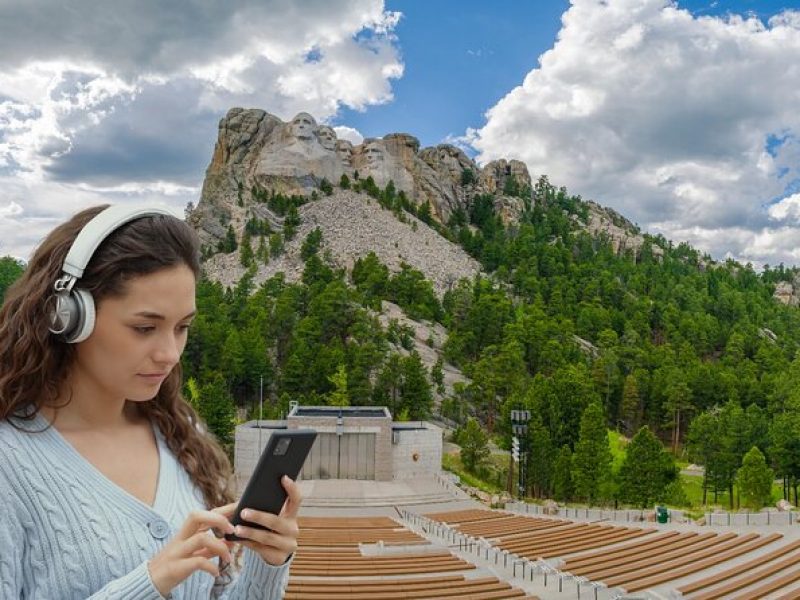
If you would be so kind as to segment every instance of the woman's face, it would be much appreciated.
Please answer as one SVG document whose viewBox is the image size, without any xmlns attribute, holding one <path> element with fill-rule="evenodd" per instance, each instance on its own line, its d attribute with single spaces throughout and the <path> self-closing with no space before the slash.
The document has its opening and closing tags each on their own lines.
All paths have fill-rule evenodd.
<svg viewBox="0 0 800 600">
<path fill-rule="evenodd" d="M 195 277 L 187 266 L 181 265 L 132 279 L 127 284 L 123 296 L 105 298 L 98 304 L 94 330 L 87 340 L 77 345 L 72 375 L 80 389 L 103 397 L 137 401 L 145 401 L 154 398 L 164 380 L 178 362 L 186 344 L 188 327 L 195 313 Z"/>
</svg>

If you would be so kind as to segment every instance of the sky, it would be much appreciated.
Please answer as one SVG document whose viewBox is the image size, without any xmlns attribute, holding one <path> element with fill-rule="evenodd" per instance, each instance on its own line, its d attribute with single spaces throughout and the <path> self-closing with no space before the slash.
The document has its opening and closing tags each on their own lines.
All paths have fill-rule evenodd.
<svg viewBox="0 0 800 600">
<path fill-rule="evenodd" d="M 756 266 L 800 263 L 800 0 L 545 0 L 477 2 L 472 0 L 265 0 L 191 1 L 117 0 L 100 4 L 86 0 L 0 0 L 0 253 L 26 258 L 51 228 L 81 208 L 105 202 L 162 205 L 180 214 L 188 202 L 197 202 L 216 138 L 219 119 L 233 106 L 261 108 L 286 120 L 305 110 L 354 141 L 400 131 L 416 135 L 424 146 L 450 142 L 463 148 L 480 164 L 502 157 L 524 160 L 534 180 L 545 173 L 553 184 L 617 210 L 646 231 L 691 244 L 719 261 L 730 257 Z"/>
</svg>

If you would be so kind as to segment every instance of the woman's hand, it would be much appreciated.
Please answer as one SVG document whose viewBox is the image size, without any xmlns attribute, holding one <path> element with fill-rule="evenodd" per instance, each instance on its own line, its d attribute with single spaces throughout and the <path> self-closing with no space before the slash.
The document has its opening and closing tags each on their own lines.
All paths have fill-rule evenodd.
<svg viewBox="0 0 800 600">
<path fill-rule="evenodd" d="M 230 543 L 211 534 L 208 530 L 215 528 L 224 533 L 233 533 L 233 526 L 223 513 L 229 508 L 233 510 L 234 504 L 210 511 L 194 511 L 190 513 L 177 535 L 167 543 L 165 547 L 149 561 L 148 568 L 152 581 L 161 595 L 166 597 L 172 589 L 198 570 L 206 571 L 216 578 L 219 574 L 218 567 L 210 558 L 217 555 L 223 563 L 231 563 Z"/>
<path fill-rule="evenodd" d="M 235 533 L 238 537 L 245 538 L 240 543 L 259 554 L 264 561 L 274 566 L 283 565 L 297 549 L 297 539 L 299 531 L 297 523 L 297 516 L 302 499 L 298 485 L 287 476 L 283 476 L 282 483 L 288 496 L 279 516 L 270 513 L 247 509 L 243 510 L 240 516 L 243 520 L 266 527 L 272 531 L 266 531 L 241 525 L 235 527 Z"/>
</svg>

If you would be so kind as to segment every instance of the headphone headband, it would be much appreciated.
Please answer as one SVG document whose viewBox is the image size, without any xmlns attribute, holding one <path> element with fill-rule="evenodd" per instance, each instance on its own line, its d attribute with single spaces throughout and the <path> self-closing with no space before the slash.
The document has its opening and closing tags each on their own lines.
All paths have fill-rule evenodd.
<svg viewBox="0 0 800 600">
<path fill-rule="evenodd" d="M 175 217 L 173 213 L 166 209 L 155 207 L 135 207 L 116 205 L 105 209 L 97 215 L 84 226 L 73 243 L 65 259 L 62 271 L 77 279 L 83 276 L 84 271 L 97 247 L 116 229 L 129 222 L 143 216 L 161 214 Z"/>
<path fill-rule="evenodd" d="M 49 331 L 59 336 L 67 343 L 77 343 L 86 340 L 93 330 L 95 321 L 95 305 L 91 293 L 75 286 L 78 279 L 82 277 L 91 257 L 98 247 L 114 230 L 131 221 L 144 216 L 153 215 L 160 215 L 176 216 L 169 211 L 161 208 L 149 207 L 110 206 L 99 213 L 85 225 L 76 237 L 66 256 L 62 269 L 62 275 L 54 284 L 54 305 L 51 310 Z"/>
</svg>

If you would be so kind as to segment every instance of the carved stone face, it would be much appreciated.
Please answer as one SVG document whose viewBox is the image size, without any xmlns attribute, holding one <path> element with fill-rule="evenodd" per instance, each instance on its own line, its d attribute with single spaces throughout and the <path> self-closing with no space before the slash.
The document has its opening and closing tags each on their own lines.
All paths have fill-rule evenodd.
<svg viewBox="0 0 800 600">
<path fill-rule="evenodd" d="M 377 168 L 381 166 L 384 160 L 384 149 L 379 141 L 370 141 L 364 145 L 363 153 L 368 167 L 371 168 Z"/>
<path fill-rule="evenodd" d="M 337 143 L 337 139 L 335 131 L 331 127 L 324 125 L 317 127 L 316 134 L 320 143 L 326 150 L 332 151 L 336 149 Z"/>
<path fill-rule="evenodd" d="M 348 168 L 352 167 L 352 159 L 353 147 L 350 141 L 344 140 L 337 140 L 335 146 L 336 152 L 343 165 Z"/>
<path fill-rule="evenodd" d="M 316 123 L 314 119 L 309 113 L 301 112 L 296 115 L 292 120 L 290 124 L 290 131 L 295 138 L 302 140 L 308 140 L 312 139 Z"/>
</svg>

